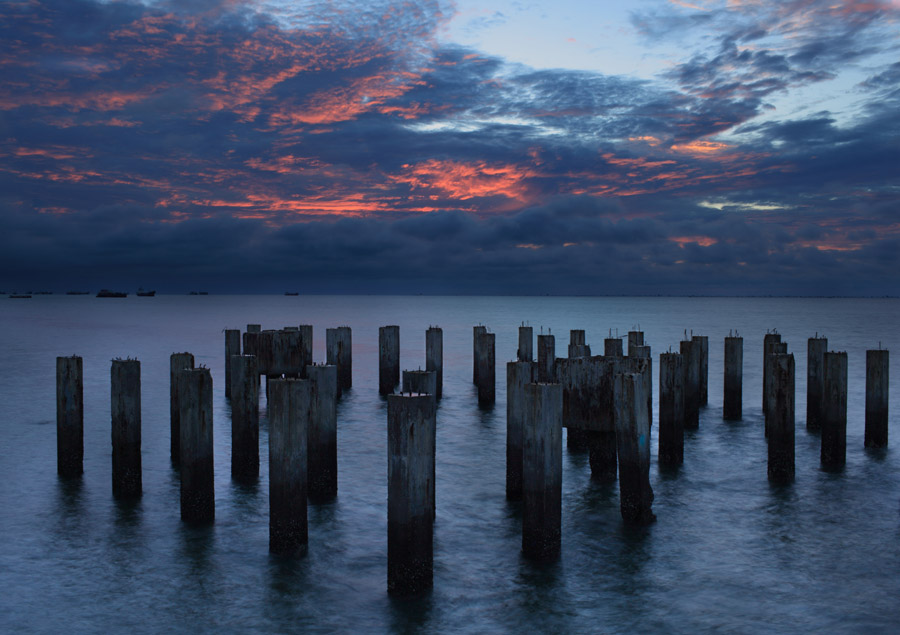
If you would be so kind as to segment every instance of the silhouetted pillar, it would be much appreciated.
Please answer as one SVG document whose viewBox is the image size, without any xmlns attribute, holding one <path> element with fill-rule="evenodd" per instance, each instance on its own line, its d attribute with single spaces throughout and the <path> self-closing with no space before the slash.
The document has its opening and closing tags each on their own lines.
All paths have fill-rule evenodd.
<svg viewBox="0 0 900 635">
<path fill-rule="evenodd" d="M 300 333 L 300 378 L 307 379 L 306 371 L 308 367 L 313 365 L 313 347 L 314 343 L 313 334 L 313 325 L 300 325 L 298 329 Z"/>
<path fill-rule="evenodd" d="M 507 430 L 506 453 L 506 495 L 508 500 L 521 500 L 522 494 L 523 429 L 525 414 L 525 385 L 535 382 L 535 364 L 531 361 L 507 362 Z"/>
<path fill-rule="evenodd" d="M 684 340 L 680 342 L 680 351 L 683 358 L 682 366 L 684 375 L 684 429 L 697 429 L 699 425 L 700 385 L 700 347 L 697 342 Z"/>
<path fill-rule="evenodd" d="M 225 394 L 226 398 L 231 398 L 231 366 L 230 361 L 232 356 L 241 355 L 241 332 L 237 329 L 225 329 Z"/>
<path fill-rule="evenodd" d="M 616 434 L 619 471 L 620 507 L 623 520 L 629 524 L 648 524 L 656 519 L 652 511 L 653 493 L 649 479 L 650 451 L 650 433 L 646 409 L 647 400 L 644 391 L 644 382 L 640 373 L 618 373 L 615 378 Z"/>
<path fill-rule="evenodd" d="M 660 357 L 659 382 L 659 435 L 658 460 L 661 465 L 676 466 L 683 464 L 684 432 L 684 383 L 683 356 L 677 353 L 662 353 Z"/>
<path fill-rule="evenodd" d="M 644 384 L 643 391 L 647 399 L 647 406 L 646 410 L 648 421 L 648 429 L 652 429 L 652 360 L 651 347 L 647 345 L 636 345 L 630 348 L 627 360 L 626 372 L 641 372 Z M 640 362 L 636 360 L 647 360 L 644 362 Z"/>
<path fill-rule="evenodd" d="M 337 392 L 337 370 L 335 366 L 319 365 L 309 365 L 306 370 L 310 382 L 311 394 L 307 452 L 308 456 L 308 492 L 310 500 L 317 502 L 333 499 L 337 493 L 338 486 L 336 398 Z"/>
<path fill-rule="evenodd" d="M 496 371 L 495 366 L 495 334 L 486 332 L 479 335 L 477 339 L 479 368 L 478 373 L 478 402 L 482 405 L 494 404 L 495 398 Z"/>
<path fill-rule="evenodd" d="M 532 383 L 525 386 L 525 411 L 523 431 L 523 525 L 522 550 L 526 557 L 541 560 L 552 560 L 559 557 L 561 541 L 562 438 L 562 387 L 558 384 Z"/>
<path fill-rule="evenodd" d="M 777 483 L 791 482 L 794 478 L 795 468 L 795 367 L 793 354 L 774 353 L 769 357 L 772 362 L 770 367 L 772 384 L 772 390 L 769 408 L 768 463 L 767 473 L 769 481 Z"/>
<path fill-rule="evenodd" d="M 113 359 L 111 366 L 110 383 L 111 391 L 112 486 L 113 495 L 118 498 L 133 498 L 140 497 L 142 492 L 141 439 L 141 383 L 140 362 L 136 360 Z"/>
<path fill-rule="evenodd" d="M 568 348 L 568 358 L 572 359 L 577 358 L 590 356 L 590 347 L 586 344 L 585 331 L 580 329 L 575 330 L 570 330 L 570 342 Z"/>
<path fill-rule="evenodd" d="M 270 514 L 269 550 L 273 553 L 283 555 L 301 555 L 306 553 L 308 541 L 307 490 L 307 464 L 308 432 L 311 401 L 310 381 L 292 378 L 273 379 L 269 388 L 269 492 Z"/>
<path fill-rule="evenodd" d="M 79 477 L 83 472 L 83 360 L 78 355 L 69 357 L 57 357 L 56 362 L 57 438 L 57 464 L 59 476 L 66 478 Z"/>
<path fill-rule="evenodd" d="M 326 330 L 326 360 L 328 365 L 337 366 L 338 392 L 336 396 L 340 397 L 344 391 L 352 387 L 352 335 L 350 327 L 345 326 Z"/>
<path fill-rule="evenodd" d="M 771 415 L 770 411 L 774 403 L 776 386 L 774 376 L 774 366 L 775 362 L 774 355 L 783 354 L 787 354 L 787 343 L 778 341 L 772 345 L 773 353 L 767 357 L 764 368 L 764 372 L 767 382 L 765 385 L 766 404 L 764 412 L 765 436 L 768 440 L 769 435 L 770 421 Z"/>
<path fill-rule="evenodd" d="M 541 334 L 537 336 L 538 352 L 537 381 L 540 383 L 556 383 L 555 352 L 555 337 L 551 334 Z"/>
<path fill-rule="evenodd" d="M 846 455 L 847 395 L 848 360 L 847 352 L 825 352 L 824 357 L 824 403 L 821 435 L 821 463 L 823 468 L 833 470 L 840 469 L 845 465 Z"/>
<path fill-rule="evenodd" d="M 479 325 L 473 327 L 473 383 L 478 385 L 479 361 L 478 357 L 479 353 L 478 340 L 480 335 L 487 332 L 487 327 Z"/>
<path fill-rule="evenodd" d="M 641 331 L 629 331 L 627 335 L 628 345 L 627 355 L 632 356 L 632 348 L 637 347 L 644 346 L 644 333 Z"/>
<path fill-rule="evenodd" d="M 530 326 L 520 326 L 518 330 L 518 339 L 517 360 L 521 362 L 531 362 L 534 360 L 533 345 L 533 328 Z"/>
<path fill-rule="evenodd" d="M 699 354 L 700 358 L 699 363 L 699 402 L 700 406 L 705 406 L 708 402 L 708 336 L 692 336 L 692 341 L 699 343 Z"/>
<path fill-rule="evenodd" d="M 431 588 L 433 583 L 433 534 L 434 508 L 432 479 L 434 474 L 434 458 L 436 402 L 432 395 L 391 394 L 387 396 L 388 404 L 388 593 L 395 595 L 413 595 Z"/>
<path fill-rule="evenodd" d="M 213 385 L 209 368 L 182 369 L 177 372 L 177 378 L 180 412 L 180 467 L 181 489 L 181 517 L 183 521 L 198 523 L 211 522 L 215 515 L 213 444 L 213 410 L 212 405 Z"/>
<path fill-rule="evenodd" d="M 398 325 L 379 327 L 379 394 L 384 395 L 391 393 L 400 381 L 400 331 Z"/>
<path fill-rule="evenodd" d="M 742 337 L 726 337 L 724 347 L 724 381 L 723 418 L 727 420 L 740 420 L 742 416 L 742 375 L 743 341 Z"/>
<path fill-rule="evenodd" d="M 259 324 L 247 324 L 246 331 L 246 332 L 251 333 L 257 333 L 261 332 L 261 325 Z"/>
<path fill-rule="evenodd" d="M 827 337 L 814 337 L 808 339 L 807 372 L 807 401 L 806 430 L 811 431 L 817 431 L 821 430 L 824 400 L 824 355 L 828 347 Z"/>
<path fill-rule="evenodd" d="M 404 370 L 402 373 L 402 392 L 411 393 L 436 395 L 436 374 L 434 371 L 414 370 Z"/>
<path fill-rule="evenodd" d="M 764 337 L 763 347 L 764 351 L 763 370 L 762 412 L 765 413 L 767 403 L 768 369 L 767 360 L 769 355 L 775 353 L 775 344 L 781 342 L 781 334 L 775 333 L 767 333 Z"/>
<path fill-rule="evenodd" d="M 866 357 L 866 393 L 865 416 L 865 447 L 880 448 L 887 447 L 888 443 L 889 363 L 889 350 L 867 350 Z"/>
<path fill-rule="evenodd" d="M 170 357 L 170 458 L 173 465 L 177 467 L 180 463 L 181 454 L 180 447 L 180 440 L 181 436 L 180 427 L 181 414 L 180 409 L 179 386 L 177 379 L 178 371 L 194 368 L 194 356 L 190 353 L 184 353 L 173 353 Z"/>
<path fill-rule="evenodd" d="M 437 400 L 441 400 L 442 394 L 443 362 L 443 336 L 442 329 L 438 327 L 429 327 L 426 332 L 426 370 L 435 372 L 435 396 Z"/>
<path fill-rule="evenodd" d="M 233 479 L 240 482 L 252 482 L 257 480 L 259 475 L 259 376 L 256 357 L 248 355 L 233 355 L 229 361 L 231 370 L 231 424 L 232 444 L 231 471 Z"/>
<path fill-rule="evenodd" d="M 604 356 L 615 357 L 623 357 L 623 340 L 617 337 L 615 338 L 604 338 Z"/>
</svg>

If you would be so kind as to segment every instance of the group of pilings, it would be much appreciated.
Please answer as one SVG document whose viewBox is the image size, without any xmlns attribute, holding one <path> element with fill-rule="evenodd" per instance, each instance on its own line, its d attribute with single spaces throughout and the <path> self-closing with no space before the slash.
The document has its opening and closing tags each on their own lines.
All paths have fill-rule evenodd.
<svg viewBox="0 0 900 635">
<path fill-rule="evenodd" d="M 443 372 L 443 332 L 440 327 L 430 326 L 425 332 L 425 370 L 404 370 L 401 376 L 400 365 L 400 327 L 395 325 L 379 327 L 379 374 L 379 394 L 384 395 L 392 394 L 399 385 L 402 393 L 417 390 L 420 382 L 424 382 L 429 388 L 428 392 L 440 400 L 442 396 Z"/>
</svg>

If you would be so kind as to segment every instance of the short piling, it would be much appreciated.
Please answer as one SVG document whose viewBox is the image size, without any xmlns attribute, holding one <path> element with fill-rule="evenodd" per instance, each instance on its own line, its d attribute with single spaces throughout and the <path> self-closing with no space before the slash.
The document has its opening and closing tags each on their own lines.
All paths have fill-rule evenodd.
<svg viewBox="0 0 900 635">
<path fill-rule="evenodd" d="M 478 350 L 478 360 L 479 364 L 478 377 L 479 381 L 477 385 L 478 393 L 478 401 L 480 405 L 492 405 L 495 401 L 495 389 L 496 379 L 495 356 L 495 333 L 484 332 L 479 335 L 477 340 Z"/>
<path fill-rule="evenodd" d="M 743 338 L 736 336 L 729 336 L 724 339 L 724 381 L 723 418 L 727 420 L 742 420 L 742 402 Z"/>
<path fill-rule="evenodd" d="M 615 357 L 623 357 L 623 342 L 621 338 L 616 337 L 604 338 L 604 356 Z"/>
<path fill-rule="evenodd" d="M 308 464 L 308 496 L 312 502 L 324 502 L 332 499 L 337 495 L 338 485 L 337 441 L 337 415 L 336 411 L 337 393 L 337 370 L 335 366 L 319 365 L 309 365 L 306 370 L 310 383 L 311 392 L 307 450 Z"/>
<path fill-rule="evenodd" d="M 57 461 L 58 475 L 64 478 L 79 477 L 83 472 L 83 359 L 77 355 L 69 357 L 56 357 L 57 451 Z"/>
<path fill-rule="evenodd" d="M 541 334 L 537 336 L 538 352 L 537 381 L 540 383 L 556 383 L 556 374 L 555 337 L 551 334 Z"/>
<path fill-rule="evenodd" d="M 231 427 L 232 445 L 231 468 L 232 478 L 238 482 L 251 483 L 257 481 L 259 474 L 259 376 L 256 357 L 251 355 L 235 355 L 230 358 L 231 378 Z"/>
<path fill-rule="evenodd" d="M 795 468 L 795 364 L 793 354 L 775 353 L 768 358 L 773 362 L 770 367 L 772 384 L 772 392 L 769 406 L 768 427 L 768 462 L 767 471 L 769 481 L 775 483 L 786 483 L 794 480 Z"/>
<path fill-rule="evenodd" d="M 352 388 L 352 333 L 348 326 L 326 329 L 326 363 L 337 367 L 338 391 L 337 396 L 340 397 L 344 391 Z"/>
<path fill-rule="evenodd" d="M 246 332 L 251 333 L 257 333 L 261 332 L 261 325 L 259 324 L 247 324 L 246 331 Z"/>
<path fill-rule="evenodd" d="M 400 382 L 400 328 L 396 325 L 379 327 L 379 394 L 384 395 L 390 394 Z"/>
<path fill-rule="evenodd" d="M 615 380 L 616 422 L 616 434 L 619 471 L 620 507 L 622 517 L 627 524 L 644 525 L 655 521 L 655 516 L 652 511 L 653 493 L 649 479 L 650 453 L 650 431 L 647 425 L 646 398 L 644 391 L 644 381 L 639 373 L 618 373 Z"/>
<path fill-rule="evenodd" d="M 308 542 L 307 491 L 307 449 L 311 398 L 310 381 L 301 379 L 286 378 L 273 380 L 269 389 L 269 504 L 270 508 L 269 537 L 269 549 L 271 553 L 288 556 L 302 555 L 306 553 Z"/>
<path fill-rule="evenodd" d="M 181 418 L 180 409 L 179 386 L 177 379 L 178 371 L 194 368 L 194 356 L 190 353 L 184 353 L 173 353 L 170 357 L 170 460 L 174 467 L 180 465 L 180 440 L 181 436 L 180 429 L 180 422 Z"/>
<path fill-rule="evenodd" d="M 883 448 L 888 446 L 888 408 L 889 386 L 889 350 L 866 350 L 866 391 L 865 414 L 865 448 Z"/>
<path fill-rule="evenodd" d="M 479 366 L 479 351 L 478 340 L 480 335 L 487 332 L 487 328 L 483 325 L 473 326 L 473 383 L 477 386 L 479 382 L 478 380 Z"/>
<path fill-rule="evenodd" d="M 659 382 L 659 434 L 658 457 L 659 464 L 671 467 L 683 464 L 684 434 L 684 384 L 683 355 L 676 353 L 662 353 L 660 357 Z"/>
<path fill-rule="evenodd" d="M 684 375 L 684 398 L 684 429 L 697 429 L 699 425 L 700 387 L 700 345 L 692 340 L 685 340 L 680 342 L 680 352 L 683 358 L 682 367 Z"/>
<path fill-rule="evenodd" d="M 443 333 L 441 328 L 437 327 L 429 327 L 426 331 L 426 370 L 435 372 L 435 399 L 440 400 L 442 396 L 443 362 Z"/>
<path fill-rule="evenodd" d="M 824 355 L 828 347 L 828 340 L 824 337 L 814 337 L 808 339 L 807 369 L 807 396 L 806 427 L 807 431 L 816 432 L 821 430 L 824 400 Z"/>
<path fill-rule="evenodd" d="M 140 361 L 115 359 L 111 363 L 110 381 L 111 391 L 112 486 L 114 497 L 124 499 L 141 497 L 142 491 L 141 442 L 141 384 Z"/>
<path fill-rule="evenodd" d="M 225 394 L 226 398 L 231 398 L 231 365 L 230 361 L 232 356 L 241 355 L 241 340 L 242 336 L 239 329 L 225 329 Z"/>
<path fill-rule="evenodd" d="M 629 331 L 627 335 L 627 340 L 628 348 L 627 353 L 629 356 L 632 355 L 632 351 L 633 347 L 639 347 L 644 346 L 644 333 L 641 331 Z"/>
<path fill-rule="evenodd" d="M 523 433 L 523 520 L 522 551 L 526 557 L 543 561 L 554 560 L 559 557 L 561 542 L 562 437 L 562 387 L 558 384 L 533 383 L 525 385 L 525 405 Z"/>
<path fill-rule="evenodd" d="M 570 359 L 590 356 L 590 348 L 586 343 L 585 331 L 580 329 L 570 331 L 570 342 L 568 346 L 568 357 Z"/>
<path fill-rule="evenodd" d="M 388 394 L 388 592 L 393 595 L 414 595 L 430 589 L 433 584 L 433 533 L 434 511 L 433 489 L 436 400 L 430 395 L 412 395 L 408 394 Z"/>
<path fill-rule="evenodd" d="M 821 466 L 827 470 L 839 470 L 845 465 L 846 457 L 847 395 L 848 361 L 847 352 L 825 352 L 824 357 L 824 402 L 821 435 Z"/>
<path fill-rule="evenodd" d="M 708 336 L 692 336 L 692 341 L 698 343 L 699 347 L 699 406 L 706 406 L 708 402 Z"/>
<path fill-rule="evenodd" d="M 533 328 L 530 326 L 523 326 L 518 327 L 518 339 L 517 360 L 521 362 L 532 362 L 534 359 L 533 344 Z"/>
<path fill-rule="evenodd" d="M 521 500 L 522 494 L 523 429 L 525 414 L 525 385 L 534 383 L 536 375 L 536 367 L 533 361 L 507 362 L 507 428 L 506 451 L 506 496 L 508 500 Z"/>
<path fill-rule="evenodd" d="M 180 412 L 180 467 L 181 489 L 181 517 L 184 522 L 203 523 L 214 521 L 215 511 L 213 445 L 213 387 L 211 374 L 208 368 L 178 370 L 177 378 Z"/>
<path fill-rule="evenodd" d="M 436 374 L 434 371 L 420 370 L 404 370 L 402 373 L 402 392 L 411 393 L 428 394 L 436 397 Z"/>
</svg>

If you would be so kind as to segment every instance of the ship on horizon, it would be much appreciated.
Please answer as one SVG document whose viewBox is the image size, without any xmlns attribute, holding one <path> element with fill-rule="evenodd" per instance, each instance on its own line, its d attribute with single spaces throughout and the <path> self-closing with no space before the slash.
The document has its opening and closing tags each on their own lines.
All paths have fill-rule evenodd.
<svg viewBox="0 0 900 635">
<path fill-rule="evenodd" d="M 119 292 L 113 291 L 107 289 L 103 289 L 97 293 L 96 297 L 101 298 L 123 298 L 127 297 L 127 293 L 123 292 Z"/>
<path fill-rule="evenodd" d="M 136 295 L 142 297 L 151 297 L 155 296 L 156 291 L 154 290 L 145 291 L 143 288 L 139 288 Z"/>
</svg>

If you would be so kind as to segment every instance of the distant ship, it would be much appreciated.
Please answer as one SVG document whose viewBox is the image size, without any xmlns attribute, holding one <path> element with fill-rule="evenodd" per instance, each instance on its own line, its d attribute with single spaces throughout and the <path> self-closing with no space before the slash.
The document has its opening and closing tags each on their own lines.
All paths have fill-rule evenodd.
<svg viewBox="0 0 900 635">
<path fill-rule="evenodd" d="M 284 295 L 287 296 L 299 296 L 299 292 L 285 292 Z"/>
<path fill-rule="evenodd" d="M 144 288 L 139 288 L 136 295 L 142 297 L 151 297 L 155 296 L 156 291 L 154 290 L 146 291 L 142 289 Z"/>
<path fill-rule="evenodd" d="M 66 292 L 66 295 L 88 295 L 91 293 L 88 291 L 70 291 Z"/>
<path fill-rule="evenodd" d="M 11 294 L 10 293 L 9 298 L 14 299 L 28 299 L 32 298 L 32 295 L 28 294 Z"/>
<path fill-rule="evenodd" d="M 96 297 L 101 298 L 122 298 L 127 297 L 127 293 L 121 292 L 116 292 L 105 289 L 103 289 L 97 293 Z"/>
</svg>

